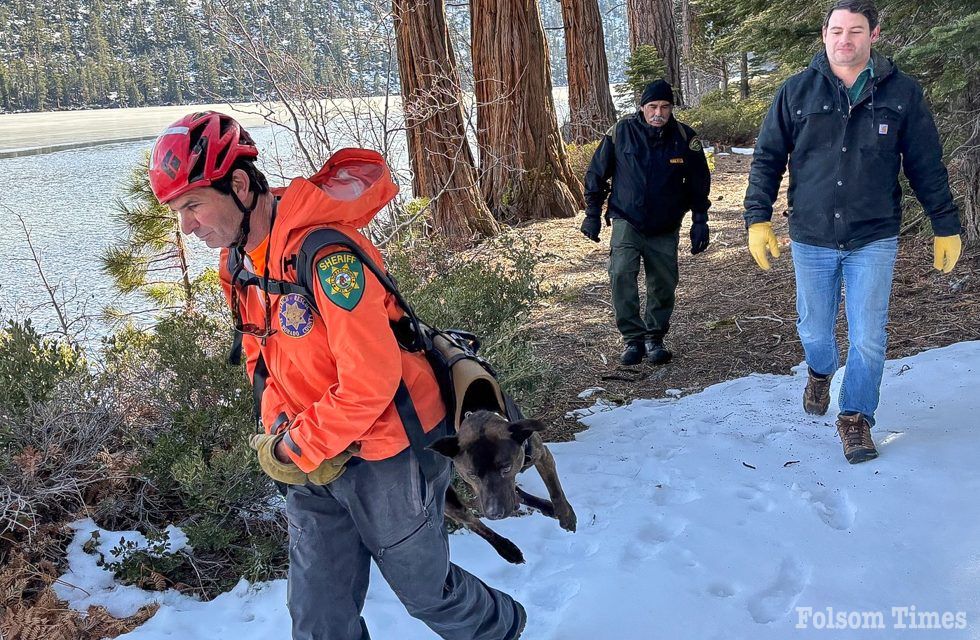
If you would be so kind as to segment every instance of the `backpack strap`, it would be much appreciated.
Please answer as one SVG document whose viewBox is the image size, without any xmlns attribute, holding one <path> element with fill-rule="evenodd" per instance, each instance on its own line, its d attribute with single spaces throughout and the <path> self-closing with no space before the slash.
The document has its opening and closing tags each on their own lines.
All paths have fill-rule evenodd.
<svg viewBox="0 0 980 640">
<path fill-rule="evenodd" d="M 681 139 L 685 148 L 687 147 L 689 137 L 686 129 L 684 125 L 680 122 L 675 119 L 676 127 L 679 133 Z"/>
<path fill-rule="evenodd" d="M 409 344 L 402 344 L 403 339 L 398 340 L 400 345 L 410 351 L 426 351 L 433 346 L 414 311 L 401 294 L 390 275 L 378 266 L 354 240 L 335 228 L 326 227 L 310 232 L 303 241 L 296 262 L 297 284 L 307 292 L 314 309 L 317 309 L 310 280 L 314 269 L 314 258 L 324 248 L 330 246 L 341 246 L 350 251 L 371 271 L 382 285 L 395 299 L 408 318 L 411 328 Z M 429 481 L 433 481 L 440 469 L 436 453 L 428 449 L 429 439 L 424 429 L 404 379 L 401 379 L 393 399 L 397 413 L 403 424 L 409 443 L 424 476 Z M 397 326 L 392 326 L 397 338 L 401 337 Z M 447 416 L 448 421 L 450 407 L 446 406 Z"/>
<path fill-rule="evenodd" d="M 422 325 L 410 304 L 405 300 L 390 275 L 378 266 L 354 240 L 336 228 L 326 227 L 311 231 L 302 243 L 296 262 L 297 284 L 306 291 L 314 309 L 318 310 L 310 278 L 314 270 L 313 262 L 317 254 L 327 246 L 342 246 L 353 253 L 373 274 L 387 291 L 392 295 L 407 317 L 411 328 L 411 336 L 407 344 L 401 344 L 406 350 L 415 352 L 432 348 L 431 342 L 422 329 Z"/>
<path fill-rule="evenodd" d="M 261 289 L 270 295 L 278 295 L 297 294 L 303 296 L 316 310 L 316 302 L 311 290 L 299 284 L 288 281 L 261 277 L 244 268 L 241 257 L 237 251 L 228 252 L 227 267 L 232 277 L 231 287 L 238 286 L 243 288 L 254 287 Z M 232 344 L 228 358 L 229 364 L 237 366 L 241 364 L 242 341 L 242 334 L 234 330 Z"/>
</svg>

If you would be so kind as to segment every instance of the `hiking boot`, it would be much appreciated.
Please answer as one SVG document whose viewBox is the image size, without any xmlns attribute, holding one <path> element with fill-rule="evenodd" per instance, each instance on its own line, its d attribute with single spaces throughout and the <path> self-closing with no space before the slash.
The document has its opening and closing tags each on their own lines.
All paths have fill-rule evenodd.
<svg viewBox="0 0 980 640">
<path fill-rule="evenodd" d="M 626 344 L 626 346 L 621 356 L 621 364 L 623 365 L 630 366 L 639 364 L 642 360 L 645 354 L 644 342 L 634 341 Z"/>
<path fill-rule="evenodd" d="M 647 338 L 645 344 L 648 362 L 654 365 L 661 365 L 670 361 L 672 357 L 672 353 L 664 347 L 663 337 L 657 338 Z"/>
<path fill-rule="evenodd" d="M 808 367 L 808 379 L 803 396 L 803 406 L 806 413 L 813 415 L 825 415 L 828 409 L 830 401 L 830 387 L 833 375 L 820 376 L 816 374 Z"/>
<path fill-rule="evenodd" d="M 878 454 L 871 435 L 871 428 L 867 419 L 861 413 L 850 415 L 839 415 L 837 422 L 837 429 L 842 442 L 845 457 L 849 463 L 854 464 L 877 458 Z"/>
</svg>

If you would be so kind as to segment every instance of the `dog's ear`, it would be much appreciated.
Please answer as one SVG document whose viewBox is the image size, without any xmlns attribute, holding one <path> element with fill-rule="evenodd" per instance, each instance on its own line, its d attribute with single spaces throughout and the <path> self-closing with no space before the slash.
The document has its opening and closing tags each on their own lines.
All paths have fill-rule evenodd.
<svg viewBox="0 0 980 640">
<path fill-rule="evenodd" d="M 519 443 L 523 443 L 535 433 L 545 429 L 545 425 L 538 420 L 526 419 L 508 424 L 512 439 Z"/>
<path fill-rule="evenodd" d="M 459 454 L 460 450 L 458 439 L 456 436 L 446 436 L 429 445 L 429 448 L 446 457 L 451 459 L 456 457 Z"/>
</svg>

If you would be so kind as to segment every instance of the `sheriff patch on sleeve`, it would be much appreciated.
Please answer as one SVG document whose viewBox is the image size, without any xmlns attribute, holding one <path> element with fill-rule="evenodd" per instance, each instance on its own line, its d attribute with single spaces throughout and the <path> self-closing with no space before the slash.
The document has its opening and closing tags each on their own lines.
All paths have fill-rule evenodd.
<svg viewBox="0 0 980 640">
<path fill-rule="evenodd" d="M 361 300 L 364 289 L 364 275 L 363 266 L 359 259 L 351 252 L 338 252 L 324 257 L 316 263 L 316 271 L 319 282 L 324 293 L 331 302 L 348 311 L 353 310 Z"/>
<path fill-rule="evenodd" d="M 690 140 L 689 147 L 692 151 L 703 151 L 703 146 L 699 138 L 695 137 Z"/>
</svg>

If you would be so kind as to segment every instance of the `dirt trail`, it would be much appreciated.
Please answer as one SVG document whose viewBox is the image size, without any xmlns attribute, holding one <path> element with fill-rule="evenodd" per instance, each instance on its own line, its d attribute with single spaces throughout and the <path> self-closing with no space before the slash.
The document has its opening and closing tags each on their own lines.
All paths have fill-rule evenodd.
<svg viewBox="0 0 980 640">
<path fill-rule="evenodd" d="M 785 251 L 768 273 L 758 269 L 748 254 L 741 207 L 751 158 L 747 156 L 720 156 L 712 184 L 711 245 L 704 254 L 690 256 L 687 220 L 681 232 L 680 281 L 668 345 L 675 353 L 672 363 L 662 367 L 648 365 L 626 368 L 617 365 L 622 342 L 615 328 L 607 273 L 609 229 L 603 227 L 601 244 L 591 243 L 577 231 L 582 220 L 551 220 L 530 225 L 522 231 L 541 235 L 541 250 L 551 255 L 539 272 L 545 284 L 559 288 L 531 317 L 540 353 L 551 363 L 559 378 L 553 402 L 543 417 L 553 426 L 548 435 L 551 440 L 569 439 L 582 425 L 564 415 L 570 410 L 591 405 L 595 399 L 581 400 L 576 397 L 585 388 L 602 387 L 604 399 L 614 402 L 663 397 L 667 389 L 680 389 L 686 394 L 718 382 L 757 372 L 785 374 L 804 359 L 795 328 L 795 287 L 785 219 L 777 214 L 773 225 Z M 959 341 L 980 339 L 980 251 L 968 250 L 952 273 L 944 276 L 932 268 L 932 235 L 902 238 L 892 294 L 888 357 L 894 358 Z M 846 344 L 846 326 L 842 313 L 838 329 L 841 346 Z M 785 209 L 784 194 L 777 203 L 776 211 Z"/>
</svg>

